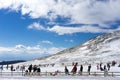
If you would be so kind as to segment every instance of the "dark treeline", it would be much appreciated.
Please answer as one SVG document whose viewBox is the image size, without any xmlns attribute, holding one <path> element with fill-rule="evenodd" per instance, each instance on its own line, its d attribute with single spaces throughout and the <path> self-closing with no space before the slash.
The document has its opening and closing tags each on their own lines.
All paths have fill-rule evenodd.
<svg viewBox="0 0 120 80">
<path fill-rule="evenodd" d="M 4 61 L 0 62 L 0 65 L 6 65 L 13 64 L 21 62 L 25 62 L 25 60 L 15 60 L 13 61 Z"/>
</svg>

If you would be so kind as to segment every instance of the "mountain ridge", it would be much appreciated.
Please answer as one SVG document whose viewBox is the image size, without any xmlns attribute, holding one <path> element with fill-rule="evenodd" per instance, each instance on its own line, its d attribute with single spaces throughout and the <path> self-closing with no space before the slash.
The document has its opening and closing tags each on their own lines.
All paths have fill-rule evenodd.
<svg viewBox="0 0 120 80">
<path fill-rule="evenodd" d="M 43 64 L 47 63 L 45 64 L 50 63 L 66 63 L 75 62 L 86 63 L 84 62 L 91 63 L 107 62 L 109 62 L 115 60 L 119 62 L 120 64 L 120 60 L 118 56 L 120 56 L 120 30 L 116 31 L 109 33 L 98 36 L 87 41 L 82 44 L 79 45 L 71 48 L 69 48 L 59 52 L 58 53 L 51 56 L 46 57 L 41 59 L 36 59 L 31 62 L 29 60 L 30 65 L 33 61 L 34 65 L 36 63 L 43 63 Z"/>
</svg>

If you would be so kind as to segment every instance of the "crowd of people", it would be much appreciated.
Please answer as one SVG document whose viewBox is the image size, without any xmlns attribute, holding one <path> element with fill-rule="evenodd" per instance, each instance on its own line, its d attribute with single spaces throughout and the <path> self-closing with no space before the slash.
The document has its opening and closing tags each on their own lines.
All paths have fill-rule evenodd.
<svg viewBox="0 0 120 80">
<path fill-rule="evenodd" d="M 77 72 L 78 72 L 79 75 L 82 75 L 83 71 L 83 65 L 80 65 L 80 69 L 79 70 L 77 69 L 78 63 L 75 63 L 73 66 L 72 70 L 71 71 L 72 75 L 76 75 Z M 66 75 L 70 75 L 70 73 L 66 65 L 65 68 L 65 73 Z M 91 64 L 88 65 L 88 71 L 87 69 L 89 76 L 90 74 L 91 68 Z M 77 70 L 78 70 L 79 71 L 77 71 Z"/>
<path fill-rule="evenodd" d="M 32 64 L 28 66 L 22 65 L 23 66 L 19 66 L 19 65 L 15 67 L 12 65 L 8 65 L 7 64 L 6 69 L 8 69 L 12 71 L 19 70 L 26 73 L 24 74 L 26 75 L 41 75 L 41 67 L 47 67 L 52 66 L 53 68 L 55 64 L 46 64 L 42 65 L 44 64 L 36 65 L 32 65 Z M 70 71 L 67 66 L 69 66 L 62 63 L 62 66 L 65 66 L 64 70 L 64 74 L 67 75 L 77 75 L 75 74 L 83 75 L 83 70 L 85 65 L 86 67 L 86 65 L 82 64 L 77 65 L 79 64 L 76 62 L 77 63 L 72 63 L 71 67 L 72 65 L 72 69 Z M 104 71 L 104 75 L 107 75 L 109 70 L 110 70 L 111 66 L 115 66 L 116 62 L 114 61 L 110 62 L 112 63 L 105 63 L 107 64 L 100 63 L 96 65 L 96 70 L 103 71 Z M 91 71 L 92 65 L 91 64 L 87 64 L 87 65 L 87 70 L 85 71 L 89 74 L 87 75 L 91 75 Z M 49 74 L 54 76 L 59 74 L 58 73 L 62 72 L 58 70 L 57 69 L 54 73 L 51 73 Z M 2 70 L 4 69 L 2 64 L 0 67 L 1 71 Z"/>
<path fill-rule="evenodd" d="M 97 68 L 98 71 L 103 71 L 104 72 L 104 76 L 108 75 L 108 71 L 110 70 L 111 66 L 114 66 L 118 63 L 115 61 L 111 61 L 113 62 L 109 62 L 105 64 L 106 63 L 101 63 L 97 64 L 96 68 Z M 82 75 L 83 71 L 83 67 L 84 69 L 83 65 L 80 65 L 79 71 L 77 68 L 78 64 L 79 63 L 74 63 L 76 64 L 72 63 L 73 68 L 72 69 L 71 73 L 73 74 L 71 75 L 74 75 L 78 72 L 79 75 Z M 88 64 L 88 68 L 87 69 L 88 75 L 90 75 L 92 65 L 91 67 L 91 64 Z M 65 68 L 65 73 L 66 75 L 70 75 L 70 73 L 66 65 Z M 118 67 L 120 67 L 119 64 Z M 85 64 L 85 66 L 86 66 L 86 65 Z M 77 70 L 78 70 L 78 71 L 77 72 Z"/>
</svg>

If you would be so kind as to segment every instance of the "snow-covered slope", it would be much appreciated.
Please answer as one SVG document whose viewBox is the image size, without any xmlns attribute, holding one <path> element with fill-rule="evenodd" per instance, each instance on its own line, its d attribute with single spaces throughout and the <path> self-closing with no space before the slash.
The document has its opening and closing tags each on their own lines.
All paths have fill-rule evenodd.
<svg viewBox="0 0 120 80">
<path fill-rule="evenodd" d="M 110 33 L 102 35 L 103 36 L 99 36 L 86 42 L 85 43 L 75 47 L 64 50 L 52 56 L 46 58 L 38 59 L 28 62 L 31 63 L 61 63 L 74 62 L 72 61 L 79 62 L 90 62 L 88 63 L 95 62 L 106 62 L 110 61 L 115 60 L 119 62 L 120 60 L 119 55 L 120 57 L 120 31 L 116 31 L 111 33 Z"/>
</svg>

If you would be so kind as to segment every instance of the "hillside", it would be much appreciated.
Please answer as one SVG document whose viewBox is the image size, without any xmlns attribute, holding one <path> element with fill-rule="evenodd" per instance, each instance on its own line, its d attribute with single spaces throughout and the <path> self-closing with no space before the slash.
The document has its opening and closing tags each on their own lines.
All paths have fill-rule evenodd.
<svg viewBox="0 0 120 80">
<path fill-rule="evenodd" d="M 82 44 L 78 46 L 67 49 L 60 52 L 52 56 L 40 59 L 35 59 L 37 60 L 30 61 L 30 63 L 34 62 L 34 64 L 37 63 L 64 63 L 76 61 L 77 62 L 87 62 L 91 63 L 96 62 L 106 62 L 114 60 L 119 61 L 120 61 L 120 58 L 117 56 L 120 56 L 120 31 L 117 31 L 110 33 L 99 36 L 88 41 L 83 44 Z"/>
</svg>

